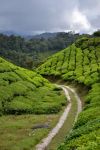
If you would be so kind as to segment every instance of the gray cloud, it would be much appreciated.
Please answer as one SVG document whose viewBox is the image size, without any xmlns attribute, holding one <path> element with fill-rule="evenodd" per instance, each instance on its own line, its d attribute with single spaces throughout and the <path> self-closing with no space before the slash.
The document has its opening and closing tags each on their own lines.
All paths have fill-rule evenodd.
<svg viewBox="0 0 100 150">
<path fill-rule="evenodd" d="M 74 30 L 80 32 L 90 32 L 100 27 L 100 0 L 72 0 L 74 1 L 68 0 L 0 0 L 0 30 L 12 30 L 16 32 L 21 32 L 29 34 L 40 32 L 51 31 L 49 32 L 59 31 Z"/>
<path fill-rule="evenodd" d="M 79 10 L 86 16 L 88 21 L 89 21 L 93 29 L 94 28 L 95 29 L 100 28 L 100 0 L 86 0 L 82 1 L 84 0 L 79 0 Z"/>
</svg>

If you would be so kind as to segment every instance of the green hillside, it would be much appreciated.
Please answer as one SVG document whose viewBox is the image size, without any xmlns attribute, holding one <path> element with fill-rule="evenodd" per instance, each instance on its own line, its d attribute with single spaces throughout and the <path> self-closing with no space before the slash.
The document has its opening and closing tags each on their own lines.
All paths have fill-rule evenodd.
<svg viewBox="0 0 100 150">
<path fill-rule="evenodd" d="M 60 90 L 58 89 L 47 80 L 45 79 L 40 75 L 32 71 L 30 71 L 26 69 L 18 67 L 8 62 L 1 58 L 0 59 L 0 114 L 21 114 L 25 113 L 30 114 L 30 113 L 39 114 L 43 114 L 43 113 L 47 114 L 51 113 L 55 113 L 61 110 L 62 106 L 66 104 L 66 102 L 65 98 Z"/>
<path fill-rule="evenodd" d="M 79 40 L 74 44 L 58 53 L 57 53 L 51 57 L 42 65 L 38 68 L 40 74 L 47 75 L 52 75 L 61 76 L 62 79 L 67 80 L 74 80 L 80 82 L 78 83 L 83 83 L 86 85 L 90 85 L 100 80 L 99 76 L 100 74 L 100 38 L 81 38 L 83 39 Z"/>
<path fill-rule="evenodd" d="M 85 99 L 85 107 L 80 115 L 79 114 L 78 120 L 70 134 L 66 136 L 65 142 L 61 144 L 58 149 L 61 150 L 99 150 L 100 148 L 100 37 L 96 37 L 94 38 L 83 38 L 78 40 L 73 44 L 69 47 L 56 54 L 51 57 L 49 57 L 47 61 L 37 69 L 38 72 L 43 75 L 50 76 L 54 76 L 59 77 L 63 80 L 68 81 L 74 81 L 80 84 L 80 83 L 89 88 L 90 90 L 88 94 Z"/>
</svg>

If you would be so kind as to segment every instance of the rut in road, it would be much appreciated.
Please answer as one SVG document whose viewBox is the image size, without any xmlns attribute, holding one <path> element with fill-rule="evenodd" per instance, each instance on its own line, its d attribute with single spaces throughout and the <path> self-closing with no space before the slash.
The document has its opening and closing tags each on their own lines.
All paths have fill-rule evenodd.
<svg viewBox="0 0 100 150">
<path fill-rule="evenodd" d="M 75 122 L 77 119 L 78 115 L 82 110 L 82 106 L 81 101 L 79 97 L 75 91 L 71 88 L 67 86 L 61 85 L 56 85 L 61 88 L 62 88 L 64 92 L 68 102 L 68 104 L 65 109 L 58 122 L 55 127 L 51 130 L 47 137 L 42 140 L 41 143 L 40 142 L 37 146 L 36 144 L 36 150 L 45 150 L 52 140 L 62 127 L 64 123 L 67 118 L 71 108 L 72 104 L 71 105 L 71 100 L 68 90 L 72 92 L 74 94 L 77 101 L 77 113 L 75 117 Z"/>
</svg>

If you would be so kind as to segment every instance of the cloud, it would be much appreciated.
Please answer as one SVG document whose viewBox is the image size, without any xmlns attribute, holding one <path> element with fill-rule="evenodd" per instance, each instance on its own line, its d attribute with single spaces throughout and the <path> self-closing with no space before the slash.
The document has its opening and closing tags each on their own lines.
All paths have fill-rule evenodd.
<svg viewBox="0 0 100 150">
<path fill-rule="evenodd" d="M 84 0 L 79 0 L 79 8 L 78 6 L 80 12 L 81 11 L 87 18 L 87 19 L 90 23 L 92 27 L 92 28 L 97 29 L 99 29 L 100 27 L 100 0 L 86 0 L 82 1 Z"/>
<path fill-rule="evenodd" d="M 42 32 L 46 32 L 51 31 L 49 32 L 60 31 L 73 30 L 81 32 L 90 32 L 100 27 L 100 15 L 99 17 L 100 11 L 100 0 L 73 0 L 74 1 L 68 0 L 20 0 L 0 0 L 0 30 L 14 30 L 12 31 L 23 33 L 30 34 Z"/>
<path fill-rule="evenodd" d="M 77 32 L 89 32 L 93 30 L 91 25 L 86 16 L 87 15 L 85 15 L 81 12 L 77 9 L 79 8 L 75 8 L 72 13 L 71 20 L 71 21 L 70 25 L 71 23 L 70 28 L 71 30 L 75 30 Z"/>
</svg>

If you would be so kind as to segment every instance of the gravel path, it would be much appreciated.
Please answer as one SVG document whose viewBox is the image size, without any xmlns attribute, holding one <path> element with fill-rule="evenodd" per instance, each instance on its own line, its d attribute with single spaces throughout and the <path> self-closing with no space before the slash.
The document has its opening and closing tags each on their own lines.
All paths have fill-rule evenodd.
<svg viewBox="0 0 100 150">
<path fill-rule="evenodd" d="M 69 113 L 72 105 L 71 102 L 71 100 L 68 90 L 72 92 L 75 96 L 77 101 L 77 113 L 75 119 L 76 122 L 78 115 L 82 110 L 82 106 L 81 101 L 79 97 L 75 91 L 71 88 L 67 86 L 61 85 L 56 85 L 61 88 L 62 88 L 65 94 L 65 95 L 67 98 L 68 103 L 64 111 L 55 127 L 51 130 L 47 137 L 42 140 L 41 143 L 40 142 L 37 146 L 36 144 L 36 150 L 45 150 L 46 148 L 52 140 L 54 136 L 58 133 L 60 129 L 63 125 L 68 116 Z"/>
</svg>

